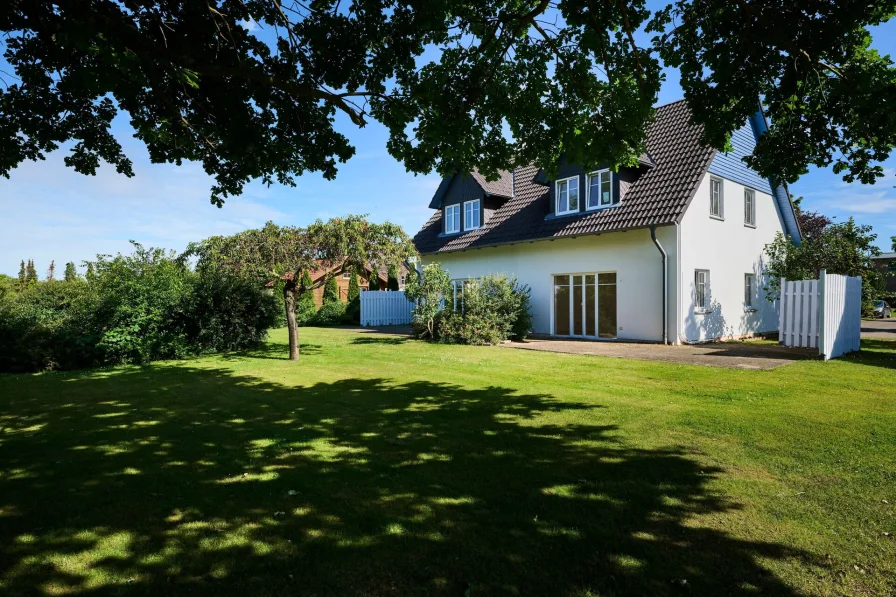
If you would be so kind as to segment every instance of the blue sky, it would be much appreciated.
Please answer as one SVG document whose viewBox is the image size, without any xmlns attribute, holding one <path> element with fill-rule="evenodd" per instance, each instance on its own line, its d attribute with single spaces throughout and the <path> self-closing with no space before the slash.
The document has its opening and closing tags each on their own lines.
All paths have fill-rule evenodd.
<svg viewBox="0 0 896 597">
<path fill-rule="evenodd" d="M 118 175 L 113 168 L 105 164 L 94 177 L 80 175 L 63 165 L 65 149 L 52 153 L 42 162 L 25 162 L 12 172 L 10 180 L 0 178 L 0 273 L 16 275 L 20 260 L 33 258 L 42 277 L 52 259 L 59 266 L 70 260 L 78 264 L 100 253 L 128 252 L 130 239 L 152 246 L 183 250 L 188 242 L 219 234 L 230 234 L 272 220 L 280 224 L 305 225 L 315 220 L 351 213 L 367 213 L 373 221 L 391 220 L 413 235 L 431 214 L 427 205 L 440 180 L 436 174 L 413 176 L 386 152 L 387 130 L 373 121 L 360 130 L 340 116 L 337 128 L 348 135 L 358 151 L 353 159 L 341 166 L 336 180 L 328 181 L 316 174 L 301 176 L 296 188 L 251 183 L 240 197 L 230 198 L 221 210 L 208 202 L 211 180 L 196 163 L 182 166 L 151 164 L 143 145 L 134 139 L 126 115 L 121 115 L 113 122 L 113 130 L 134 162 L 135 178 Z M 875 185 L 848 184 L 828 169 L 814 169 L 790 187 L 793 194 L 805 196 L 804 207 L 844 220 L 852 215 L 860 223 L 873 224 L 881 249 L 890 250 L 890 239 L 896 232 L 896 157 L 886 162 L 887 176 Z M 896 20 L 874 30 L 875 45 L 881 53 L 896 54 Z M 668 68 L 659 104 L 682 98 L 677 72 Z"/>
</svg>

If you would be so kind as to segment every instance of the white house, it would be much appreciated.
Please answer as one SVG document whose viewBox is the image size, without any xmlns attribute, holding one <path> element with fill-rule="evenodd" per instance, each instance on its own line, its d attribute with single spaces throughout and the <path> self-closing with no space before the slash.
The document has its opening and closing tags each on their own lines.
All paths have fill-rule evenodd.
<svg viewBox="0 0 896 597">
<path fill-rule="evenodd" d="M 425 262 L 440 261 L 460 289 L 464 280 L 502 272 L 530 287 L 535 333 L 554 336 L 687 343 L 776 331 L 779 323 L 775 305 L 764 298 L 763 247 L 782 231 L 799 244 L 801 237 L 788 192 L 747 168 L 741 158 L 750 154 L 757 138 L 767 127 L 760 112 L 732 138 L 733 151 L 726 155 L 700 145 L 700 129 L 690 123 L 687 105 L 682 101 L 662 106 L 648 132 L 647 151 L 633 168 L 586 170 L 574 164 L 561 164 L 556 180 L 548 180 L 537 167 L 521 167 L 491 183 L 478 174 L 445 177 L 431 202 L 434 214 L 413 240 Z"/>
</svg>

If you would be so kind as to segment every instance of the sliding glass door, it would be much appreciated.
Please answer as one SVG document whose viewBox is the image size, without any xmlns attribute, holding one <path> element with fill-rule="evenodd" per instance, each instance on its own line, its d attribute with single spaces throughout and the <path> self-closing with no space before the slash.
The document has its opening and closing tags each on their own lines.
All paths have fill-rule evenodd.
<svg viewBox="0 0 896 597">
<path fill-rule="evenodd" d="M 616 338 L 616 273 L 592 273 L 554 276 L 554 334 L 560 336 Z"/>
</svg>

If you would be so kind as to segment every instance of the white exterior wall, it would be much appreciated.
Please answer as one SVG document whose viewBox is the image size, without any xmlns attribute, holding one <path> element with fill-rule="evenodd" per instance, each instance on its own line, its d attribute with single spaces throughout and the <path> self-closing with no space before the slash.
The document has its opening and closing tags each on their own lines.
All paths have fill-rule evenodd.
<svg viewBox="0 0 896 597">
<path fill-rule="evenodd" d="M 621 339 L 662 341 L 662 266 L 661 255 L 651 239 L 649 229 L 592 236 L 531 242 L 425 256 L 424 263 L 439 261 L 454 279 L 480 277 L 489 274 L 503 273 L 516 278 L 531 288 L 531 306 L 533 313 L 533 329 L 535 333 L 550 334 L 553 330 L 553 275 L 613 271 L 617 272 L 617 337 Z M 668 254 L 669 312 L 668 321 L 670 342 L 675 336 L 677 247 L 675 226 L 657 228 L 657 237 Z"/>
<path fill-rule="evenodd" d="M 755 191 L 756 203 L 756 228 L 744 225 L 744 186 L 723 178 L 724 221 L 710 218 L 710 174 L 706 174 L 680 224 L 680 250 L 681 258 L 680 299 L 682 307 L 679 334 L 680 341 L 697 342 L 714 339 L 747 336 L 758 333 L 771 332 L 778 330 L 777 305 L 766 300 L 763 288 L 766 284 L 764 246 L 772 241 L 776 233 L 784 230 L 783 222 L 776 203 L 768 192 Z M 710 278 L 707 302 L 710 312 L 703 314 L 696 312 L 694 275 L 696 269 L 709 270 Z M 753 298 L 754 312 L 746 311 L 744 307 L 744 277 L 746 273 L 755 273 L 757 290 Z"/>
</svg>

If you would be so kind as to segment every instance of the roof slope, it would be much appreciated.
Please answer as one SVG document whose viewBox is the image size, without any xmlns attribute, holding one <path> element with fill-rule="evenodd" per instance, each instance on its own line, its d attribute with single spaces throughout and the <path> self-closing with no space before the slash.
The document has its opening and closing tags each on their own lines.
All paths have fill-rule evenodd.
<svg viewBox="0 0 896 597">
<path fill-rule="evenodd" d="M 481 174 L 477 171 L 472 172 L 471 175 L 486 193 L 490 195 L 494 195 L 504 197 L 512 197 L 513 193 L 512 183 L 512 175 L 510 171 L 502 170 L 498 171 L 499 176 L 498 180 L 490 182 Z"/>
<path fill-rule="evenodd" d="M 675 223 L 682 216 L 715 153 L 713 149 L 702 146 L 699 140 L 701 129 L 690 123 L 690 113 L 684 100 L 658 107 L 656 118 L 649 128 L 647 136 L 647 152 L 655 165 L 633 183 L 619 207 L 548 219 L 548 187 L 533 181 L 540 168 L 531 165 L 514 170 L 515 188 L 514 197 L 498 208 L 481 229 L 457 235 L 441 236 L 441 210 L 435 213 L 413 239 L 418 251 L 423 254 L 454 251 L 514 242 L 592 234 Z"/>
</svg>

